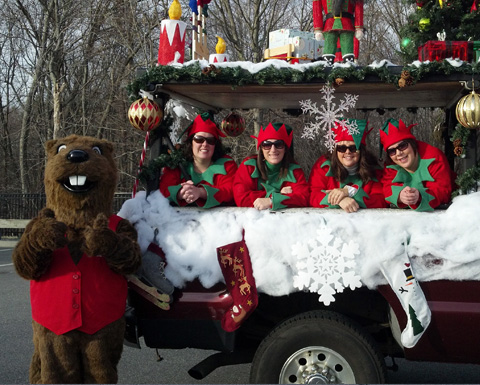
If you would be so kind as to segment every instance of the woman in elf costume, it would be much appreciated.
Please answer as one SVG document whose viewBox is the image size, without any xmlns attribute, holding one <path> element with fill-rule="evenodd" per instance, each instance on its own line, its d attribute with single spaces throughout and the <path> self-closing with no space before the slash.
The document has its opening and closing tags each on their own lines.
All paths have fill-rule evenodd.
<svg viewBox="0 0 480 385">
<path fill-rule="evenodd" d="M 226 155 L 219 137 L 226 137 L 211 119 L 208 112 L 197 116 L 187 128 L 187 138 L 183 147 L 185 156 L 188 162 L 185 170 L 189 178 L 184 177 L 180 168 L 171 169 L 165 166 L 160 180 L 159 191 L 173 203 L 179 206 L 194 205 L 204 208 L 233 204 L 233 198 L 232 185 L 237 166 L 230 156 Z"/>
<path fill-rule="evenodd" d="M 259 210 L 271 209 L 276 210 L 289 207 L 303 207 L 308 206 L 309 188 L 303 171 L 299 165 L 294 162 L 292 152 L 293 129 L 284 123 L 270 123 L 265 127 L 261 127 L 257 140 L 257 148 L 258 154 L 246 158 L 239 167 L 235 177 L 233 189 L 236 205 L 242 207 L 253 207 Z"/>
<path fill-rule="evenodd" d="M 402 120 L 388 119 L 380 131 L 381 142 L 388 156 L 385 165 L 384 175 L 382 181 L 386 201 L 399 208 L 409 208 L 419 211 L 431 211 L 435 208 L 450 201 L 454 177 L 446 156 L 439 149 L 428 144 L 417 140 L 410 131 L 414 124 L 407 127 Z"/>
<path fill-rule="evenodd" d="M 345 129 L 338 125 L 334 128 L 336 145 L 334 151 L 328 156 L 321 156 L 314 165 L 311 171 L 309 182 L 311 191 L 310 202 L 311 207 L 325 207 L 336 208 L 340 207 L 348 213 L 355 212 L 362 208 L 379 208 L 386 207 L 381 181 L 382 171 L 375 158 L 366 148 L 367 122 L 363 120 L 347 120 L 350 124 L 355 123 L 358 133 L 351 134 Z"/>
</svg>

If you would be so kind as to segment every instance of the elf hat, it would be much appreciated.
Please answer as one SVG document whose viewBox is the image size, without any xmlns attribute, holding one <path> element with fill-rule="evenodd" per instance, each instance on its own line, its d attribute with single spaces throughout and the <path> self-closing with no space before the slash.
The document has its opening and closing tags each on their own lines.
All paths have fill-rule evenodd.
<svg viewBox="0 0 480 385">
<path fill-rule="evenodd" d="M 257 150 L 262 142 L 269 139 L 283 140 L 288 148 L 290 149 L 293 138 L 293 130 L 290 126 L 283 123 L 277 122 L 279 123 L 270 123 L 265 127 L 261 127 L 259 133 L 258 137 L 252 136 L 250 137 L 257 139 Z"/>
<path fill-rule="evenodd" d="M 180 137 L 187 131 L 187 138 L 199 132 L 204 132 L 212 134 L 217 140 L 219 136 L 223 137 L 227 136 L 219 130 L 217 126 L 213 121 L 210 116 L 208 112 L 198 115 L 182 133 Z"/>
<path fill-rule="evenodd" d="M 337 143 L 341 141 L 353 141 L 358 149 L 360 148 L 360 144 L 366 145 L 366 137 L 371 130 L 366 130 L 367 124 L 368 123 L 366 120 L 356 119 L 345 119 L 348 125 L 352 125 L 353 122 L 356 122 L 356 126 L 358 133 L 349 134 L 348 129 L 343 127 L 337 122 L 335 123 L 335 127 L 332 128 L 335 134 L 335 142 Z"/>
<path fill-rule="evenodd" d="M 385 151 L 392 145 L 400 141 L 407 139 L 416 139 L 414 135 L 410 132 L 413 126 L 417 124 L 412 124 L 407 127 L 403 121 L 394 119 L 388 119 L 381 128 L 380 133 L 380 139 Z"/>
</svg>

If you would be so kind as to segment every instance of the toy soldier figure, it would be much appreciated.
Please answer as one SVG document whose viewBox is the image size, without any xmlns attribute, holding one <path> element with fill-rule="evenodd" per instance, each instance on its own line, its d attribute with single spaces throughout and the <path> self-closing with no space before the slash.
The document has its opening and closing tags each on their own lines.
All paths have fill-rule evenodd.
<svg viewBox="0 0 480 385">
<path fill-rule="evenodd" d="M 324 40 L 324 46 L 322 59 L 333 65 L 334 60 L 337 47 L 337 39 L 340 43 L 343 62 L 354 62 L 354 35 L 359 41 L 363 36 L 363 0 L 313 0 L 313 19 L 315 36 L 316 40 Z"/>
</svg>

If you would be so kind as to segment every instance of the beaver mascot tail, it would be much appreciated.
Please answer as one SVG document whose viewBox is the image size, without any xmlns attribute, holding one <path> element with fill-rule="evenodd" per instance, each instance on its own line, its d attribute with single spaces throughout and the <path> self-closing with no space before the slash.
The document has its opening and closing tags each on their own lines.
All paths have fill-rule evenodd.
<svg viewBox="0 0 480 385">
<path fill-rule="evenodd" d="M 125 324 L 124 315 L 127 293 L 127 281 L 125 276 L 138 270 L 141 260 L 136 231 L 130 222 L 113 214 L 112 205 L 118 174 L 113 157 L 113 147 L 110 142 L 90 137 L 72 135 L 62 139 L 48 141 L 46 145 L 47 161 L 44 180 L 47 203 L 36 218 L 32 219 L 14 250 L 12 257 L 17 272 L 21 277 L 30 280 L 34 351 L 30 367 L 30 383 L 114 383 L 118 382 L 117 367 L 122 352 Z"/>
</svg>

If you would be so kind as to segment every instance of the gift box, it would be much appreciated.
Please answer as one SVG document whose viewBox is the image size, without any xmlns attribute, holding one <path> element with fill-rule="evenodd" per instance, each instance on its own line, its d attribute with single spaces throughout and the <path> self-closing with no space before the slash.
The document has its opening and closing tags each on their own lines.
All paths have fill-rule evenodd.
<svg viewBox="0 0 480 385">
<path fill-rule="evenodd" d="M 279 29 L 281 30 L 276 30 L 269 33 L 269 48 L 275 48 L 283 46 L 292 43 L 291 39 L 298 37 L 308 40 L 309 39 L 314 39 L 314 35 L 313 32 L 308 32 L 290 29 Z"/>
<path fill-rule="evenodd" d="M 281 29 L 269 33 L 269 47 L 265 50 L 264 57 L 266 59 L 278 58 L 285 59 L 291 63 L 298 63 L 309 62 L 321 56 L 323 44 L 323 41 L 319 41 L 315 40 L 313 32 L 309 32 L 287 29 Z"/>
<path fill-rule="evenodd" d="M 477 62 L 480 60 L 480 41 L 473 41 L 473 59 L 476 63 Z"/>
<path fill-rule="evenodd" d="M 472 61 L 473 57 L 473 41 L 428 41 L 423 45 L 418 48 L 418 57 L 420 61 L 442 61 L 447 58 L 459 59 L 465 61 Z"/>
</svg>

